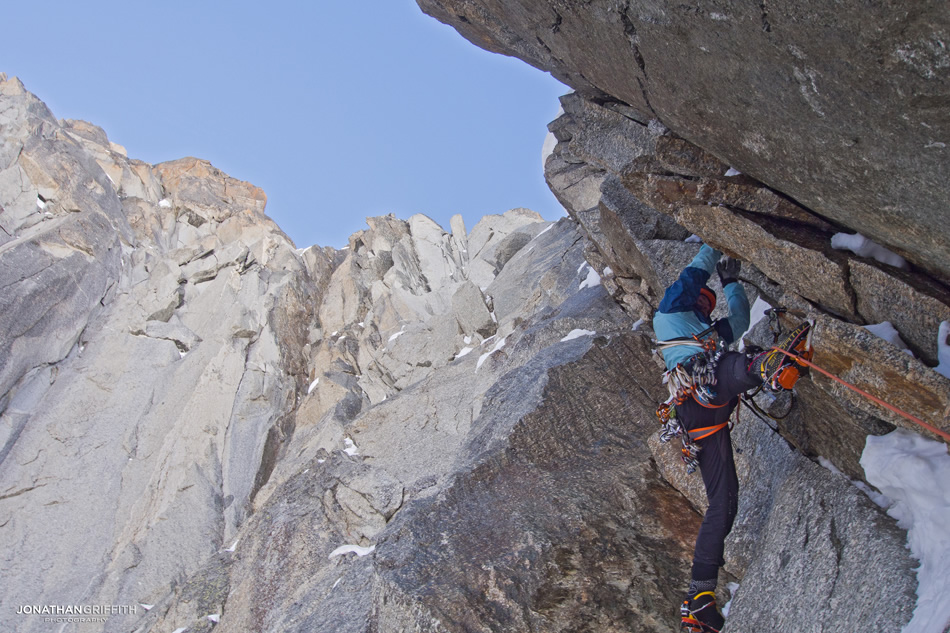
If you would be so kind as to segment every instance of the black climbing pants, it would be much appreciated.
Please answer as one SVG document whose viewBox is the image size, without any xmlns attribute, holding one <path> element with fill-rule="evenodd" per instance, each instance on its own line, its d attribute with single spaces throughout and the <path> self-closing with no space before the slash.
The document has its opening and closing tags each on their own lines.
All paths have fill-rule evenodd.
<svg viewBox="0 0 950 633">
<path fill-rule="evenodd" d="M 707 438 L 696 441 L 701 448 L 698 459 L 709 505 L 698 535 L 693 558 L 692 580 L 717 580 L 719 568 L 723 565 L 724 540 L 731 530 L 738 510 L 738 483 L 729 428 L 725 427 Z M 747 372 L 748 358 L 740 352 L 726 352 L 718 361 L 715 374 L 717 383 L 714 388 L 716 395 L 709 404 L 716 408 L 704 407 L 691 398 L 676 407 L 681 424 L 687 430 L 718 425 L 727 421 L 737 405 L 738 395 L 762 383 L 756 373 Z"/>
</svg>

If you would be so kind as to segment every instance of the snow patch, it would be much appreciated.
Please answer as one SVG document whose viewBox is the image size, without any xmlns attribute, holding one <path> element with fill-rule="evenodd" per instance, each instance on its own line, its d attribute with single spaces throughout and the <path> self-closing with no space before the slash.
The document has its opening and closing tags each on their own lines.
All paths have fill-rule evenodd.
<svg viewBox="0 0 950 633">
<path fill-rule="evenodd" d="M 638 331 L 640 327 L 644 324 L 645 320 L 641 318 L 634 323 L 632 327 L 632 331 Z"/>
<path fill-rule="evenodd" d="M 849 250 L 862 257 L 872 258 L 882 263 L 904 269 L 909 268 L 905 259 L 870 240 L 859 233 L 855 234 L 838 233 L 831 237 L 831 247 L 838 250 Z"/>
<path fill-rule="evenodd" d="M 541 161 L 542 173 L 548 159 L 553 153 L 558 142 L 554 134 L 550 132 L 548 132 L 543 143 L 541 155 Z"/>
<path fill-rule="evenodd" d="M 138 603 L 142 607 L 147 611 L 151 610 L 156 605 L 152 604 Z"/>
<path fill-rule="evenodd" d="M 739 337 L 739 342 L 738 351 L 745 351 L 745 344 L 744 337 L 748 335 L 755 326 L 765 317 L 766 311 L 773 307 L 765 301 L 759 295 L 754 303 L 750 312 L 750 324 L 747 330 Z"/>
<path fill-rule="evenodd" d="M 593 287 L 601 285 L 601 277 L 593 267 L 590 267 L 587 276 L 583 282 L 579 286 L 579 291 L 589 287 Z"/>
<path fill-rule="evenodd" d="M 950 344 L 948 344 L 948 335 L 950 335 L 950 321 L 944 321 L 939 325 L 938 336 L 938 364 L 935 371 L 950 379 Z"/>
<path fill-rule="evenodd" d="M 585 336 L 595 336 L 596 332 L 584 329 L 574 329 L 567 335 L 561 339 L 561 342 L 569 341 L 575 339 Z"/>
<path fill-rule="evenodd" d="M 818 463 L 825 468 L 831 472 L 836 475 L 844 476 L 844 473 L 833 464 L 834 463 L 822 456 L 818 456 Z"/>
<path fill-rule="evenodd" d="M 159 202 L 159 206 L 162 208 L 169 208 L 173 205 L 172 204 L 170 200 L 166 198 L 167 199 L 163 199 Z"/>
<path fill-rule="evenodd" d="M 344 451 L 347 455 L 354 456 L 358 456 L 359 452 L 357 447 L 351 438 L 345 436 L 344 441 Z"/>
<path fill-rule="evenodd" d="M 950 456 L 944 443 L 927 439 L 906 429 L 898 429 L 884 436 L 869 436 L 860 461 L 869 482 L 880 490 L 892 503 L 887 511 L 908 534 L 908 544 L 913 556 L 922 562 L 917 570 L 917 605 L 911 620 L 903 629 L 903 633 L 942 633 L 950 622 L 950 602 L 946 598 L 946 570 L 950 565 L 950 539 L 947 535 L 947 527 L 950 523 Z"/>
<path fill-rule="evenodd" d="M 604 276 L 608 276 L 613 274 L 613 272 L 612 268 L 608 266 L 604 268 L 603 274 Z"/>
<path fill-rule="evenodd" d="M 702 239 L 697 235 L 693 234 L 684 240 L 684 242 L 689 243 L 702 243 Z"/>
<path fill-rule="evenodd" d="M 220 618 L 220 614 L 211 614 L 206 616 L 206 618 L 212 622 L 217 623 L 219 622 Z"/>
<path fill-rule="evenodd" d="M 476 368 L 476 372 L 487 359 L 494 353 L 498 351 L 504 347 L 506 343 L 507 337 L 502 339 L 496 343 L 492 350 L 480 356 L 477 362 Z"/>
<path fill-rule="evenodd" d="M 375 551 L 376 547 L 373 545 L 367 548 L 351 544 L 347 544 L 337 548 L 330 553 L 328 558 L 332 559 L 339 556 L 350 553 L 355 553 L 359 557 L 363 557 Z"/>
<path fill-rule="evenodd" d="M 43 199 L 38 196 L 37 197 L 36 203 L 38 208 L 42 210 L 46 208 L 46 203 Z"/>
<path fill-rule="evenodd" d="M 905 352 L 913 357 L 913 352 L 907 346 L 900 336 L 899 332 L 893 326 L 889 321 L 885 321 L 878 324 L 864 326 L 864 328 L 876 336 L 886 341 Z"/>
<path fill-rule="evenodd" d="M 548 159 L 553 152 L 558 142 L 557 139 L 553 133 L 549 131 L 547 134 L 543 143 L 541 155 L 541 161 L 542 173 L 544 172 L 544 168 Z M 558 113 L 556 115 L 553 120 L 561 117 L 564 113 L 563 107 L 559 107 Z"/>
<path fill-rule="evenodd" d="M 389 337 L 388 342 L 392 342 L 400 336 L 406 332 L 404 330 L 400 330 L 400 331 L 394 334 Z"/>
<path fill-rule="evenodd" d="M 316 388 L 319 383 L 319 378 L 317 378 L 309 385 L 307 393 L 308 395 Z"/>
<path fill-rule="evenodd" d="M 724 177 L 732 177 L 736 176 L 741 175 L 741 172 L 737 170 L 732 167 L 730 167 L 724 175 L 726 176 Z"/>
<path fill-rule="evenodd" d="M 224 551 L 233 553 L 235 551 L 237 544 L 238 546 L 239 539 L 236 539 L 229 548 L 225 549 Z"/>
<path fill-rule="evenodd" d="M 721 611 L 724 618 L 728 618 L 732 602 L 735 598 L 736 594 L 740 587 L 738 583 L 733 582 L 729 582 L 726 587 L 730 593 L 730 600 L 722 607 Z"/>
<path fill-rule="evenodd" d="M 455 359 L 461 358 L 467 355 L 471 352 L 472 352 L 474 348 L 470 347 L 463 347 L 456 355 Z"/>
</svg>

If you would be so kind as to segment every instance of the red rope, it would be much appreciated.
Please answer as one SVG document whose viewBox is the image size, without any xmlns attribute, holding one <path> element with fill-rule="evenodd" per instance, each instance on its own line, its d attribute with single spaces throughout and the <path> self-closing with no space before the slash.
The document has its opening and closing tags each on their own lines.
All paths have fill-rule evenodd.
<svg viewBox="0 0 950 633">
<path fill-rule="evenodd" d="M 814 369 L 848 388 L 893 412 L 906 418 L 944 439 L 945 441 L 950 442 L 950 433 L 945 432 L 910 414 L 901 410 L 877 397 L 872 395 L 849 383 L 837 377 L 809 361 L 786 350 L 774 346 L 772 349 L 780 352 L 800 363 L 804 364 Z"/>
</svg>

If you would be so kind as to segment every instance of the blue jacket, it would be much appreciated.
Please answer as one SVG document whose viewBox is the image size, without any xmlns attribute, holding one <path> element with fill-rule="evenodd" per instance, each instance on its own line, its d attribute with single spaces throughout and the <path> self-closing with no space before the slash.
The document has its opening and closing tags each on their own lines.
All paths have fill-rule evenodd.
<svg viewBox="0 0 950 633">
<path fill-rule="evenodd" d="M 713 323 L 697 309 L 697 300 L 702 289 L 710 277 L 723 253 L 704 244 L 699 252 L 672 285 L 666 290 L 653 321 L 653 329 L 659 341 L 666 341 L 683 337 L 691 337 L 709 328 Z M 729 318 L 717 322 L 715 331 L 726 344 L 732 343 L 748 329 L 750 322 L 750 306 L 743 287 L 739 282 L 727 284 L 724 291 L 729 309 Z M 697 348 L 689 346 L 667 348 L 663 353 L 666 369 L 671 369 L 699 352 Z"/>
</svg>

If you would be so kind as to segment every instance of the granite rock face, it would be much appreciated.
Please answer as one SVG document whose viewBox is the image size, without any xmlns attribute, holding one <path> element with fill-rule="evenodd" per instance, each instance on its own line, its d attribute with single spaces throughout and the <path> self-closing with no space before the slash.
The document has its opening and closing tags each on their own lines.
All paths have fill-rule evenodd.
<svg viewBox="0 0 950 633">
<path fill-rule="evenodd" d="M 637 0 L 628 2 L 541 0 L 417 0 L 420 7 L 482 48 L 516 57 L 549 72 L 587 98 L 602 103 L 620 102 L 643 124 L 656 119 L 675 134 L 838 224 L 854 228 L 945 280 L 950 276 L 947 201 L 950 195 L 945 175 L 950 119 L 943 105 L 950 94 L 950 53 L 944 45 L 950 24 L 945 4 L 934 0 L 907 6 L 895 2 L 833 7 L 821 2 L 767 3 L 724 2 L 691 4 L 661 0 Z"/>
<path fill-rule="evenodd" d="M 879 510 L 868 498 L 841 476 L 829 478 L 821 467 L 804 460 L 800 467 L 790 475 L 776 494 L 770 522 L 761 533 L 765 539 L 736 596 L 731 617 L 723 631 L 772 630 L 786 632 L 834 630 L 846 621 L 863 630 L 884 631 L 899 630 L 898 624 L 909 621 L 916 599 L 910 561 L 896 549 L 905 542 L 904 534 L 890 522 L 881 520 Z M 869 582 L 868 569 L 892 569 L 887 582 Z M 808 603 L 787 599 L 789 585 L 810 598 Z M 865 548 L 871 533 L 881 547 Z M 763 603 L 784 605 L 782 609 L 761 609 Z M 868 596 L 864 589 L 870 584 L 880 585 Z"/>
<path fill-rule="evenodd" d="M 662 2 L 499 2 L 495 0 L 418 0 L 421 8 L 483 48 L 519 58 L 550 72 L 576 90 L 561 98 L 563 113 L 548 127 L 557 142 L 544 163 L 548 184 L 596 250 L 587 257 L 604 276 L 604 285 L 630 312 L 648 321 L 667 285 L 697 247 L 682 242 L 690 234 L 744 261 L 741 277 L 750 298 L 795 311 L 782 328 L 806 318 L 814 321 L 815 362 L 843 379 L 948 432 L 948 380 L 930 369 L 937 363 L 938 327 L 950 318 L 947 232 L 933 225 L 950 207 L 950 192 L 940 175 L 947 132 L 950 120 L 932 107 L 947 97 L 945 36 L 950 13 L 936 2 L 909 9 L 891 3 L 843 10 L 803 3 L 780 7 L 719 3 L 714 7 Z M 927 432 L 816 372 L 799 382 L 791 413 L 753 442 L 758 448 L 784 441 L 809 457 L 824 457 L 854 480 L 865 477 L 859 461 L 866 437 L 901 426 Z M 727 550 L 726 572 L 751 581 L 766 569 L 755 564 L 772 556 L 758 540 L 769 521 L 794 520 L 790 504 L 772 504 L 782 488 L 794 489 L 802 467 L 769 449 L 769 460 L 786 464 L 765 476 L 753 459 L 738 457 L 744 485 L 754 481 L 753 506 L 744 505 Z M 912 264 L 906 271 L 831 246 L 838 232 L 861 233 L 905 256 Z M 701 510 L 703 489 L 677 472 L 675 449 L 651 443 L 660 470 Z M 834 609 L 818 614 L 799 613 L 780 630 L 833 629 Z M 886 321 L 894 325 L 913 357 L 873 335 L 864 328 Z M 748 333 L 748 342 L 768 346 L 774 340 L 765 321 Z M 871 630 L 891 630 L 885 618 L 868 611 L 859 618 Z M 780 418 L 791 403 L 760 398 L 760 403 Z M 820 586 L 827 573 L 802 583 L 837 604 Z M 827 533 L 827 512 L 808 519 Z M 834 529 L 835 547 L 848 540 Z M 904 606 L 892 616 L 906 622 Z M 740 621 L 755 629 L 755 617 Z M 897 592 L 912 592 L 912 581 Z"/>
<path fill-rule="evenodd" d="M 298 388 L 305 383 L 308 360 L 304 353 L 319 290 L 287 237 L 263 213 L 263 191 L 228 177 L 203 160 L 186 159 L 153 167 L 129 160 L 101 129 L 84 122 L 58 121 L 16 79 L 2 81 L 5 164 L 2 200 L 4 229 L 12 238 L 0 246 L 0 265 L 4 274 L 3 377 L 0 388 L 3 429 L 0 469 L 5 604 L 138 604 L 195 570 L 238 531 L 284 437 L 292 431 Z M 26 630 L 44 625 L 38 620 L 23 623 Z"/>
<path fill-rule="evenodd" d="M 120 202 L 107 176 L 56 121 L 43 103 L 26 91 L 18 79 L 0 78 L 0 93 L 6 105 L 0 117 L 0 193 L 3 213 L 0 217 L 0 250 L 4 290 L 0 302 L 0 398 L 5 399 L 20 377 L 62 360 L 77 343 L 88 320 L 116 284 L 123 256 L 123 244 L 131 241 L 131 231 Z"/>
</svg>

